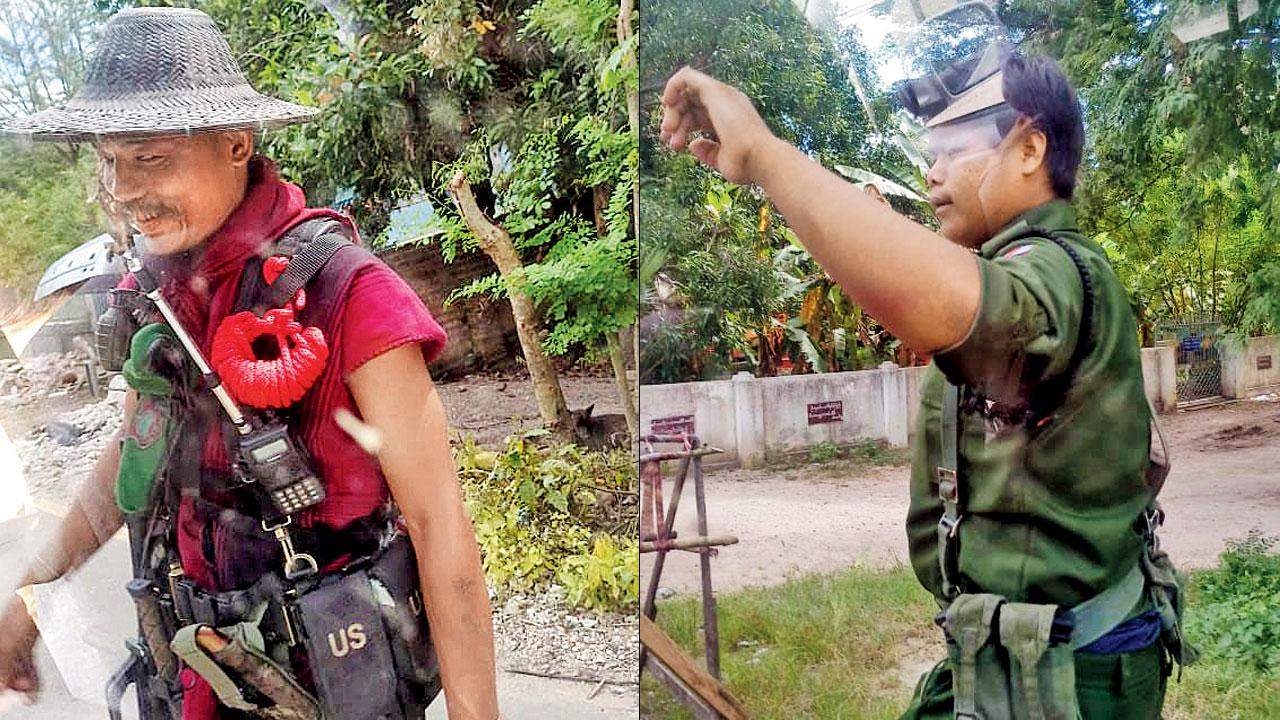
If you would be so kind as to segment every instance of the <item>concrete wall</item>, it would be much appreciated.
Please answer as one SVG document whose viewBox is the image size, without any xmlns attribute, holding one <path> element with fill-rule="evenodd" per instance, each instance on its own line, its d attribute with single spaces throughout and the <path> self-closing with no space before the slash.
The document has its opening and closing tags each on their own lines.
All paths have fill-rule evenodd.
<svg viewBox="0 0 1280 720">
<path fill-rule="evenodd" d="M 826 442 L 845 444 L 867 439 L 883 440 L 894 446 L 907 446 L 915 426 L 923 367 L 900 368 L 888 362 L 875 370 L 756 379 L 748 373 L 739 373 L 733 380 L 641 386 L 641 432 L 690 429 L 706 444 L 725 450 L 725 455 L 712 458 L 708 462 L 724 460 L 748 467 L 759 466 L 771 458 Z M 1143 377 L 1149 399 L 1159 412 L 1172 412 L 1176 406 L 1175 355 L 1172 345 L 1142 350 Z M 829 422 L 811 422 L 811 414 L 821 415 L 825 408 Z M 839 419 L 834 421 L 834 403 L 839 403 Z"/>
<path fill-rule="evenodd" d="M 885 380 L 884 372 L 843 372 L 844 382 L 832 383 L 819 374 L 772 378 L 755 382 L 761 387 L 765 409 L 763 433 L 765 446 L 770 452 L 795 450 L 826 442 L 838 443 L 861 437 L 883 438 L 887 436 L 885 425 L 887 400 L 883 385 Z M 841 402 L 842 421 L 808 424 L 808 406 L 812 403 L 828 403 Z"/>
<path fill-rule="evenodd" d="M 692 417 L 692 431 L 697 434 L 702 442 L 726 450 L 736 461 L 737 453 L 733 385 L 732 381 L 710 381 L 675 384 L 645 385 L 640 386 L 641 425 L 642 433 L 654 432 L 654 421 L 678 422 L 676 418 Z"/>
<path fill-rule="evenodd" d="M 769 458 L 825 442 L 843 444 L 865 439 L 883 440 L 895 446 L 905 446 L 914 432 L 923 367 L 903 368 L 888 362 L 875 370 L 756 379 L 748 373 L 739 373 L 733 380 L 641 386 L 641 426 L 644 433 L 654 432 L 654 427 L 682 428 L 692 421 L 692 429 L 703 442 L 726 451 L 723 459 L 749 467 L 761 465 Z M 1280 336 L 1249 338 L 1244 345 L 1221 345 L 1223 396 L 1237 398 L 1280 385 Z M 1174 412 L 1177 405 L 1175 344 L 1168 343 L 1141 350 L 1142 375 L 1147 396 L 1158 413 Z M 810 405 L 840 403 L 840 419 L 832 422 L 810 422 Z"/>
<path fill-rule="evenodd" d="M 890 362 L 875 370 L 758 379 L 742 372 L 729 381 L 721 381 L 641 386 L 641 424 L 643 433 L 679 426 L 692 416 L 694 433 L 705 443 L 725 450 L 724 459 L 749 467 L 758 466 L 771 457 L 825 442 L 844 444 L 863 439 L 879 439 L 898 446 L 906 445 L 913 427 L 918 399 L 919 378 L 924 368 L 899 368 Z"/>
<path fill-rule="evenodd" d="M 1243 398 L 1269 387 L 1280 385 L 1280 336 L 1249 337 L 1243 345 L 1227 342 L 1220 344 L 1222 395 L 1231 398 Z"/>
<path fill-rule="evenodd" d="M 1177 404 L 1176 371 L 1176 356 L 1174 344 L 1168 343 L 1152 348 L 1141 348 L 1141 357 L 1143 378 L 1146 395 L 1158 413 L 1174 412 Z"/>
</svg>

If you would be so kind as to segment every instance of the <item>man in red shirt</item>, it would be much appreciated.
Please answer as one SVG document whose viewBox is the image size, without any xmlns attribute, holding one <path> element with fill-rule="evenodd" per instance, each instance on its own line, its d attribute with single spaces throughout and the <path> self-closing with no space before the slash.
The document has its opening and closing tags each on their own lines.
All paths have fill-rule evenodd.
<svg viewBox="0 0 1280 720">
<path fill-rule="evenodd" d="M 79 95 L 61 107 L 11 122 L 5 131 L 38 140 L 91 141 L 95 146 L 107 202 L 144 237 L 147 264 L 180 321 L 207 358 L 235 306 L 242 281 L 285 233 L 307 220 L 334 220 L 354 239 L 349 220 L 329 210 L 307 209 L 301 189 L 279 179 L 271 162 L 255 154 L 255 131 L 309 119 L 316 111 L 258 95 L 248 85 L 211 20 L 200 11 L 142 7 L 117 14 L 108 25 Z M 445 412 L 426 367 L 444 345 L 445 334 L 416 295 L 388 266 L 352 243 L 339 249 L 327 263 L 340 285 L 315 292 L 307 310 L 299 293 L 288 306 L 302 325 L 316 324 L 329 348 L 324 364 L 290 412 L 289 430 L 311 456 L 311 469 L 323 482 L 327 498 L 293 516 L 298 534 L 326 538 L 325 572 L 349 558 L 349 530 L 393 501 L 412 544 L 450 718 L 488 720 L 498 717 L 490 607 L 474 533 L 464 508 L 447 438 Z M 215 424 L 202 443 L 197 496 L 185 492 L 175 508 L 173 573 L 210 592 L 238 589 L 278 566 L 279 549 L 269 532 L 229 520 L 223 497 L 205 479 L 226 476 L 232 466 L 225 441 Z M 68 513 L 54 544 L 35 559 L 21 584 L 47 583 L 78 567 L 122 525 L 117 479 L 122 449 L 112 442 Z M 20 601 L 13 600 L 0 612 L 0 688 L 35 694 L 39 687 L 31 653 L 38 631 Z M 209 682 L 187 666 L 179 678 L 185 720 L 238 716 L 220 702 Z M 376 458 L 358 447 L 334 419 L 345 409 L 382 434 L 382 447 Z M 126 432 L 132 426 L 139 399 L 132 390 L 126 404 Z"/>
</svg>

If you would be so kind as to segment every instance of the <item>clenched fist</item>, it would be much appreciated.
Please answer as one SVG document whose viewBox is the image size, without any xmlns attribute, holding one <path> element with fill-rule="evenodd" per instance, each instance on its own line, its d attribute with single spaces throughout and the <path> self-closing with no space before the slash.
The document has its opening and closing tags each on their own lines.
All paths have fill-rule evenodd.
<svg viewBox="0 0 1280 720">
<path fill-rule="evenodd" d="M 759 182 L 759 168 L 752 164 L 760 158 L 759 150 L 769 143 L 778 142 L 756 110 L 749 98 L 737 89 L 686 66 L 674 74 L 667 82 L 661 99 L 664 110 L 660 130 L 660 139 L 675 151 L 686 149 L 700 161 L 719 172 L 728 181 L 739 184 Z M 693 137 L 695 132 L 704 133 L 703 137 Z"/>
</svg>

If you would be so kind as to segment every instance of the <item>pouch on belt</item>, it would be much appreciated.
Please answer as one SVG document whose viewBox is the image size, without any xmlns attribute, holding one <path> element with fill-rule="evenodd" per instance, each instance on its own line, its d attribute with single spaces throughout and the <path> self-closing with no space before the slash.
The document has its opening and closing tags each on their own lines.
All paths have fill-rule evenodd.
<svg viewBox="0 0 1280 720">
<path fill-rule="evenodd" d="M 364 570 L 327 577 L 314 589 L 301 595 L 295 603 L 302 623 L 312 675 L 325 717 L 346 720 L 377 720 L 400 717 L 392 651 L 368 572 Z"/>
<path fill-rule="evenodd" d="M 390 544 L 369 570 L 375 584 L 375 594 L 381 605 L 386 626 L 393 635 L 391 643 L 397 675 L 402 679 L 403 704 L 428 704 L 440 692 L 439 664 L 431 639 L 420 592 L 420 585 L 416 558 L 412 545 L 407 537 L 401 536 Z"/>
<path fill-rule="evenodd" d="M 946 609 L 944 625 L 950 638 L 948 650 L 954 665 L 954 691 L 955 717 L 960 720 L 1078 720 L 1080 714 L 1075 693 L 1074 660 L 1071 644 L 1052 641 L 1053 623 L 1057 606 L 1010 603 L 1000 596 L 989 594 L 962 594 Z"/>
</svg>

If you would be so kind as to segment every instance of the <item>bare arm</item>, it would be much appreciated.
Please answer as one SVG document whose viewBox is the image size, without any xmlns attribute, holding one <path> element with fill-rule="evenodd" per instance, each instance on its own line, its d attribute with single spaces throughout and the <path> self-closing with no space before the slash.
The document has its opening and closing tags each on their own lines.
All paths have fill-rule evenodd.
<svg viewBox="0 0 1280 720">
<path fill-rule="evenodd" d="M 82 487 L 72 504 L 53 541 L 36 556 L 20 585 L 50 582 L 77 568 L 98 550 L 123 525 L 123 518 L 116 503 L 115 486 L 119 467 L 121 432 L 110 439 L 94 468 L 92 475 Z M 125 417 L 127 423 L 136 406 L 136 395 L 131 389 L 126 396 Z"/>
<path fill-rule="evenodd" d="M 670 78 L 663 96 L 662 138 L 675 150 L 686 149 L 734 183 L 756 183 L 768 194 L 807 249 L 848 295 L 907 345 L 921 354 L 931 354 L 961 342 L 968 332 L 979 307 L 981 283 L 976 259 L 966 250 L 926 228 L 902 216 L 829 171 L 771 133 L 746 96 L 734 88 L 686 67 Z M 713 133 L 716 139 L 691 137 L 694 131 Z"/>
<path fill-rule="evenodd" d="M 976 258 L 968 251 L 892 210 L 804 155 L 800 150 L 774 137 L 760 148 L 754 162 L 759 185 L 769 195 L 803 244 L 851 298 L 911 348 L 922 354 L 931 354 L 959 343 L 967 334 L 979 307 L 981 287 Z"/>
<path fill-rule="evenodd" d="M 404 516 L 417 554 L 423 595 L 434 642 L 439 658 L 450 720 L 494 720 L 498 715 L 491 611 L 474 531 L 465 509 L 447 438 L 445 410 L 416 345 L 405 345 L 372 359 L 353 372 L 348 383 L 364 421 L 379 431 L 385 441 L 379 458 L 393 495 Z"/>
</svg>

